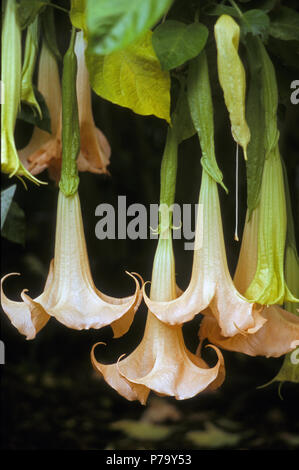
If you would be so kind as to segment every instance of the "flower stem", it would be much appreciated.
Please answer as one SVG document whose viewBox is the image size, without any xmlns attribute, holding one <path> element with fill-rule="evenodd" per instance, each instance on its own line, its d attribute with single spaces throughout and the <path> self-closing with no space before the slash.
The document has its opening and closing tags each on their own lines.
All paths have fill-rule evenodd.
<svg viewBox="0 0 299 470">
<path fill-rule="evenodd" d="M 62 163 L 61 178 L 59 184 L 60 190 L 67 196 L 71 196 L 78 190 L 79 180 L 77 165 L 77 159 L 80 149 L 80 134 L 76 88 L 77 66 L 77 58 L 74 50 L 76 31 L 74 27 L 72 29 L 70 44 L 63 61 L 62 88 Z"/>
<path fill-rule="evenodd" d="M 170 209 L 174 203 L 175 197 L 175 193 L 177 169 L 177 165 L 178 143 L 174 131 L 169 127 L 168 129 L 165 147 L 162 159 L 161 167 L 160 188 L 160 233 L 167 231 L 171 224 L 172 218 L 172 212 Z"/>
</svg>

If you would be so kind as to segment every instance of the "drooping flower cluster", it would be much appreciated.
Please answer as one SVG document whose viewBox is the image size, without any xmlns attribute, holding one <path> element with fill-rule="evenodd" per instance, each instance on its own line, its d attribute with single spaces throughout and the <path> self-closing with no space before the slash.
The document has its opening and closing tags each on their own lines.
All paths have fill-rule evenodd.
<svg viewBox="0 0 299 470">
<path fill-rule="evenodd" d="M 297 315 L 299 263 L 287 209 L 288 202 L 281 158 L 278 144 L 279 134 L 276 121 L 277 107 L 277 92 L 272 67 L 263 45 L 259 41 L 257 49 L 262 62 L 261 73 L 263 105 L 266 118 L 273 116 L 265 125 L 264 158 L 261 185 L 256 207 L 247 213 L 237 268 L 233 279 L 228 267 L 217 183 L 225 187 L 215 158 L 213 110 L 207 59 L 204 49 L 190 64 L 187 81 L 182 80 L 180 93 L 168 132 L 161 167 L 160 205 L 169 208 L 174 204 L 178 150 L 179 144 L 197 132 L 202 153 L 202 171 L 191 279 L 184 293 L 176 284 L 174 256 L 172 242 L 172 212 L 160 213 L 158 233 L 159 239 L 153 264 L 151 287 L 149 297 L 142 279 L 141 284 L 134 273 L 127 273 L 135 282 L 135 293 L 125 298 L 114 298 L 100 292 L 96 287 L 91 274 L 86 244 L 78 190 L 79 182 L 78 172 L 107 173 L 110 155 L 110 146 L 105 136 L 95 125 L 92 112 L 91 92 L 85 58 L 86 43 L 83 32 L 72 29 L 70 45 L 64 57 L 62 81 L 56 59 L 43 37 L 39 60 L 38 89 L 46 102 L 51 121 L 51 134 L 35 126 L 30 143 L 17 153 L 13 134 L 20 101 L 26 102 L 41 116 L 41 110 L 31 82 L 37 55 L 37 18 L 27 29 L 24 64 L 21 72 L 21 32 L 16 13 L 16 0 L 6 2 L 3 37 L 7 51 L 3 56 L 2 68 L 4 77 L 13 76 L 11 87 L 6 87 L 5 104 L 2 111 L 2 138 L 3 152 L 2 171 L 38 182 L 35 176 L 47 168 L 51 177 L 59 184 L 54 257 L 51 262 L 43 293 L 32 300 L 25 288 L 21 293 L 21 301 L 10 300 L 4 293 L 3 284 L 11 273 L 1 279 L 1 306 L 11 322 L 28 340 L 33 339 L 52 317 L 67 327 L 78 330 L 111 326 L 115 338 L 123 336 L 129 329 L 143 298 L 148 308 L 147 319 L 143 339 L 135 350 L 125 358 L 121 356 L 115 364 L 104 364 L 96 358 L 97 342 L 91 350 L 91 361 L 94 368 L 118 393 L 129 400 L 138 400 L 145 405 L 150 391 L 182 400 L 193 397 L 205 390 L 216 390 L 225 380 L 225 364 L 220 348 L 253 356 L 277 357 L 287 354 L 297 354 L 299 343 L 299 319 Z M 240 31 L 236 21 L 223 14 L 216 23 L 215 32 L 218 60 L 218 75 L 231 121 L 233 138 L 243 147 L 245 156 L 251 163 L 250 131 L 246 121 L 245 104 L 245 72 L 238 53 Z M 199 332 L 199 346 L 195 354 L 186 348 L 182 326 L 202 314 Z M 206 339 L 216 354 L 217 362 L 211 367 L 204 358 L 203 344 Z M 15 59 L 14 64 L 8 57 L 9 52 Z M 266 93 L 270 82 L 272 93 Z M 13 41 L 7 42 L 8 31 Z M 236 86 L 238 99 L 234 101 Z"/>
</svg>

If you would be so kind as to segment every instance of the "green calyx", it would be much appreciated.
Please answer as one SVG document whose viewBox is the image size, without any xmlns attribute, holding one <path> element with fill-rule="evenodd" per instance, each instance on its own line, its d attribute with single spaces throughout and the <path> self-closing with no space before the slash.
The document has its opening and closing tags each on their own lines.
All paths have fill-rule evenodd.
<svg viewBox="0 0 299 470">
<path fill-rule="evenodd" d="M 258 249 L 256 273 L 252 281 L 245 294 L 248 299 L 263 305 L 282 304 L 287 301 L 294 302 L 298 301 L 291 293 L 286 285 L 284 271 L 284 260 L 287 224 L 286 205 L 283 172 L 279 150 L 277 144 L 274 150 L 269 155 L 265 161 L 263 175 L 259 207 Z"/>
<path fill-rule="evenodd" d="M 70 45 L 64 57 L 63 62 L 62 89 L 62 161 L 61 178 L 58 186 L 65 196 L 71 196 L 78 190 L 79 181 L 77 163 L 77 159 L 80 149 L 80 134 L 77 97 L 76 89 L 77 61 L 76 55 L 74 49 L 76 32 L 73 26 Z"/>
</svg>

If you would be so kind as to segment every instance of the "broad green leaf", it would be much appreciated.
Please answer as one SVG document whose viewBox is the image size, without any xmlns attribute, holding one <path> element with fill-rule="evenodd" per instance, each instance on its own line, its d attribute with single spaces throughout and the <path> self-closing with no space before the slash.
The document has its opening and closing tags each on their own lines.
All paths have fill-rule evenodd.
<svg viewBox="0 0 299 470">
<path fill-rule="evenodd" d="M 271 22 L 269 31 L 272 36 L 278 39 L 287 40 L 299 40 L 299 13 L 292 9 L 287 7 L 282 6 L 277 13 Z"/>
<path fill-rule="evenodd" d="M 13 201 L 12 200 L 5 222 L 1 231 L 2 236 L 10 241 L 24 245 L 25 243 L 25 216 L 24 211 L 20 208 L 18 204 Z"/>
<path fill-rule="evenodd" d="M 141 36 L 155 25 L 169 9 L 173 0 L 87 0 L 86 19 L 89 40 L 88 45 L 89 51 L 96 54 L 104 55 L 125 47 Z"/>
<path fill-rule="evenodd" d="M 33 84 L 34 93 L 42 113 L 42 120 L 33 108 L 25 103 L 21 103 L 21 107 L 18 114 L 17 118 L 34 125 L 47 132 L 51 133 L 51 121 L 49 111 L 46 103 L 43 96 Z"/>
<path fill-rule="evenodd" d="M 154 49 L 161 63 L 163 70 L 170 70 L 179 66 L 198 55 L 205 46 L 208 36 L 208 31 L 207 27 L 199 23 L 195 23 L 188 25 L 178 21 L 173 20 L 169 20 L 157 27 L 154 31 L 152 40 Z"/>
<path fill-rule="evenodd" d="M 71 4 L 70 17 L 72 23 L 75 27 L 84 31 L 86 31 L 86 0 L 71 0 Z"/>
<path fill-rule="evenodd" d="M 188 100 L 190 112 L 194 126 L 198 134 L 202 153 L 201 164 L 210 176 L 226 190 L 222 180 L 223 178 L 222 173 L 218 167 L 215 155 L 214 138 L 213 104 L 209 76 L 208 65 L 205 50 L 199 56 L 191 61 L 189 65 L 188 82 Z"/>
<path fill-rule="evenodd" d="M 170 79 L 168 71 L 162 71 L 160 63 L 154 51 L 152 44 L 152 32 L 148 31 L 144 36 L 122 50 L 114 52 L 105 56 L 101 56 L 90 54 L 87 50 L 86 57 L 86 61 L 89 73 L 91 85 L 94 91 L 102 97 L 118 105 L 129 108 L 138 114 L 145 115 L 154 115 L 167 121 L 170 122 Z"/>
<path fill-rule="evenodd" d="M 246 173 L 247 175 L 247 205 L 249 212 L 249 219 L 259 200 L 263 172 L 265 157 L 264 141 L 265 123 L 265 119 L 261 93 L 262 87 L 262 77 L 261 72 L 262 64 L 257 56 L 258 44 L 258 39 L 248 35 L 246 42 L 246 47 L 249 69 L 249 80 L 248 93 L 246 105 L 246 120 L 250 129 L 251 137 L 247 151 Z"/>
<path fill-rule="evenodd" d="M 257 9 L 253 9 L 244 13 L 243 17 L 241 21 L 241 26 L 243 34 L 251 33 L 254 35 L 259 35 L 263 37 L 267 37 L 268 32 L 270 24 L 270 20 L 266 12 Z"/>
<path fill-rule="evenodd" d="M 5 221 L 15 193 L 16 188 L 15 184 L 1 191 L 1 231 Z"/>
<path fill-rule="evenodd" d="M 157 441 L 161 441 L 167 438 L 174 431 L 168 426 L 153 424 L 144 421 L 124 420 L 113 422 L 110 426 L 111 429 L 121 431 L 127 436 L 133 439 L 142 440 Z"/>
<path fill-rule="evenodd" d="M 20 27 L 23 29 L 29 26 L 33 22 L 36 17 L 46 5 L 48 2 L 48 0 L 17 0 L 17 15 Z M 6 0 L 9 1 L 11 0 Z"/>
</svg>

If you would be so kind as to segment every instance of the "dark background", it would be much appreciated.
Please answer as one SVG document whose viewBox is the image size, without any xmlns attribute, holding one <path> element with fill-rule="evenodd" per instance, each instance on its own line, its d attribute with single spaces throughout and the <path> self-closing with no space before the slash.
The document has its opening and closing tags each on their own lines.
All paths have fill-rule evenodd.
<svg viewBox="0 0 299 470">
<path fill-rule="evenodd" d="M 52 318 L 34 341 L 25 341 L 1 311 L 1 337 L 6 347 L 6 365 L 1 367 L 1 448 L 6 449 L 187 449 L 195 448 L 292 449 L 299 448 L 299 423 L 298 384 L 285 383 L 282 388 L 283 399 L 279 398 L 277 382 L 261 389 L 256 388 L 274 378 L 282 363 L 282 359 L 251 358 L 244 355 L 223 351 L 227 374 L 223 386 L 217 391 L 203 393 L 192 399 L 180 402 L 170 398 L 156 398 L 152 393 L 146 408 L 136 402 L 129 402 L 121 397 L 93 372 L 89 357 L 90 349 L 95 342 L 105 341 L 108 347 L 96 350 L 99 361 L 115 362 L 121 353 L 130 353 L 141 342 L 147 310 L 142 305 L 129 332 L 119 340 L 113 340 L 110 328 L 80 332 L 69 330 Z M 146 280 L 150 280 L 156 240 L 98 240 L 95 235 L 95 207 L 102 202 L 111 203 L 116 207 L 118 195 L 126 195 L 128 204 L 138 202 L 147 206 L 159 200 L 159 174 L 166 133 L 166 123 L 156 118 L 139 116 L 93 95 L 94 118 L 97 126 L 105 133 L 112 147 L 110 177 L 81 173 L 80 194 L 87 244 L 95 285 L 105 293 L 119 297 L 132 293 L 132 284 L 124 270 L 137 271 Z M 39 177 L 50 182 L 48 186 L 39 188 L 29 183 L 27 192 L 18 181 L 15 200 L 26 214 L 26 246 L 1 239 L 2 273 L 21 272 L 22 276 L 9 279 L 5 285 L 6 294 L 17 301 L 23 288 L 27 288 L 33 298 L 42 292 L 54 246 L 57 188 L 44 171 Z M 232 275 L 236 265 L 240 244 L 234 241 L 235 207 L 235 146 L 231 137 L 229 120 L 215 72 L 215 50 L 212 42 L 208 48 L 215 113 L 216 156 L 230 194 L 219 189 L 228 261 Z M 280 93 L 279 123 L 281 134 L 281 152 L 287 167 L 294 214 L 299 202 L 298 124 L 299 106 L 291 105 L 289 89 L 291 81 L 299 78 L 299 71 L 272 54 L 277 70 Z M 176 198 L 179 203 L 197 203 L 201 177 L 200 152 L 197 136 L 180 145 Z M 168 416 L 161 424 L 169 429 L 169 436 L 155 441 L 155 431 L 149 436 L 136 436 L 116 429 L 115 422 L 121 420 L 154 421 L 145 415 L 147 409 L 156 410 L 166 405 L 172 406 Z M 192 263 L 192 252 L 184 251 L 183 240 L 174 242 L 176 261 L 177 283 L 184 289 L 188 284 Z M 240 158 L 239 203 L 239 223 L 241 236 L 246 209 L 246 177 L 244 160 Z M 194 352 L 197 346 L 197 333 L 200 316 L 184 326 L 186 344 Z M 55 13 L 60 50 L 64 52 L 68 38 L 64 13 Z M 18 121 L 15 135 L 20 149 L 30 140 L 32 126 Z M 188 433 L 193 430 L 200 431 L 206 430 L 207 442 L 195 444 Z M 188 7 L 184 11 L 174 10 L 174 17 L 184 20 Z M 13 183 L 2 175 L 2 189 Z M 219 430 L 218 434 L 211 431 L 211 423 Z M 194 2 L 188 1 L 190 11 Z"/>
</svg>

